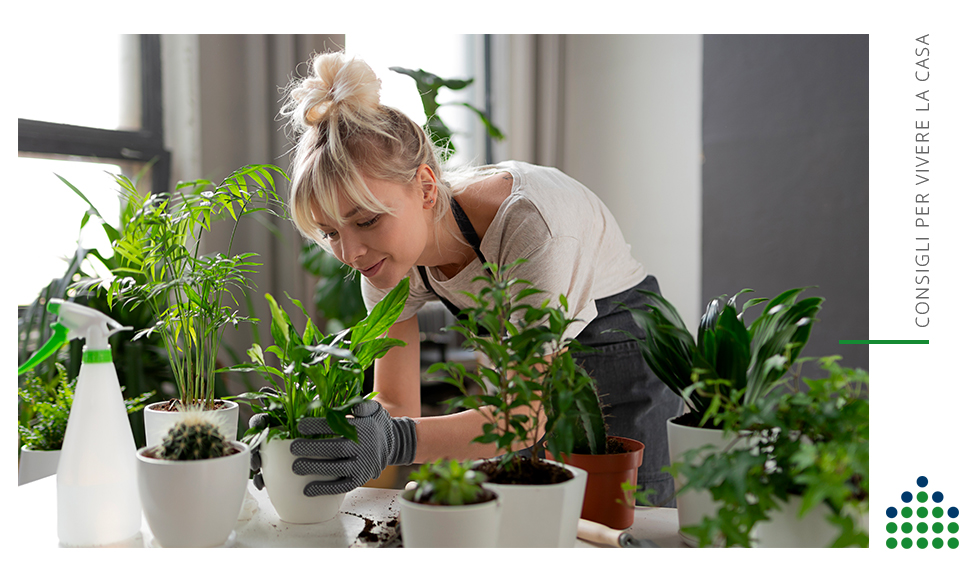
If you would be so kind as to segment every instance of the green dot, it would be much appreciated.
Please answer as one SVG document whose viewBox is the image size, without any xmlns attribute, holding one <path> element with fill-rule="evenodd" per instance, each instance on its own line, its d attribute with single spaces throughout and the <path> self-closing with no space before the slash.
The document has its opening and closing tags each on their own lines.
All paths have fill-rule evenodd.
<svg viewBox="0 0 976 581">
<path fill-rule="evenodd" d="M 890 522 L 886 525 L 886 529 L 888 533 L 892 534 L 897 532 L 897 526 L 894 522 Z"/>
<path fill-rule="evenodd" d="M 927 547 L 928 545 L 928 541 L 923 537 L 924 538 L 920 538 L 917 540 L 917 544 L 918 548 L 923 549 Z"/>
<path fill-rule="evenodd" d="M 928 509 L 924 507 L 921 507 L 917 509 L 916 514 L 919 518 L 924 518 L 928 516 Z"/>
<path fill-rule="evenodd" d="M 886 542 L 886 546 L 891 549 L 897 548 L 897 539 L 889 537 Z"/>
<path fill-rule="evenodd" d="M 928 525 L 927 524 L 923 522 L 916 525 L 916 528 L 919 533 L 926 533 L 928 529 Z"/>
<path fill-rule="evenodd" d="M 907 522 L 904 522 L 901 527 L 902 532 L 907 533 L 911 533 L 913 528 L 911 523 Z"/>
<path fill-rule="evenodd" d="M 942 539 L 937 537 L 933 540 L 932 545 L 934 548 L 938 549 L 942 548 L 943 544 L 943 540 Z"/>
<path fill-rule="evenodd" d="M 958 539 L 954 537 L 953 537 L 949 539 L 948 544 L 949 548 L 954 549 L 958 547 L 959 543 Z"/>
<path fill-rule="evenodd" d="M 942 523 L 938 522 L 937 522 L 932 525 L 932 529 L 934 533 L 938 533 L 936 534 L 942 533 L 943 529 L 944 528 Z"/>
<path fill-rule="evenodd" d="M 906 537 L 904 538 L 903 538 L 901 543 L 902 547 L 906 549 L 911 548 L 912 544 L 912 542 L 911 538 Z"/>
<path fill-rule="evenodd" d="M 923 491 L 920 491 L 917 495 L 916 497 L 919 502 L 923 502 L 923 503 L 927 501 L 928 497 L 927 493 Z"/>
<path fill-rule="evenodd" d="M 901 510 L 902 517 L 906 518 L 910 518 L 912 515 L 912 510 L 911 508 L 906 506 Z"/>
<path fill-rule="evenodd" d="M 941 518 L 943 515 L 943 510 L 941 507 L 937 507 L 933 509 L 932 513 L 933 517 L 937 518 Z"/>
<path fill-rule="evenodd" d="M 954 522 L 951 522 L 947 527 L 948 532 L 954 534 L 958 532 L 959 528 L 958 523 Z"/>
</svg>

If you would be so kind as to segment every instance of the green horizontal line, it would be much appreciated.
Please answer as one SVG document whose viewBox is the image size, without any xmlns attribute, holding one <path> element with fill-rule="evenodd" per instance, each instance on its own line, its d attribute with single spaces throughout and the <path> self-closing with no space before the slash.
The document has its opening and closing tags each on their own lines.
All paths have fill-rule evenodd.
<svg viewBox="0 0 976 581">
<path fill-rule="evenodd" d="M 839 340 L 839 344 L 929 344 L 929 340 Z"/>
</svg>

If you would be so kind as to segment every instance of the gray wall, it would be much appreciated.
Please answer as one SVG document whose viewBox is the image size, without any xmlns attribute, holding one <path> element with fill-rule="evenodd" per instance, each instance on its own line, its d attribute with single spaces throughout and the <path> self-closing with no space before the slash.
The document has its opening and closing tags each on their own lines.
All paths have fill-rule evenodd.
<svg viewBox="0 0 976 581">
<path fill-rule="evenodd" d="M 844 365 L 868 368 L 868 346 L 838 345 L 840 339 L 868 339 L 868 37 L 864 35 L 758 35 L 705 35 L 703 46 L 702 289 L 703 302 L 718 294 L 732 294 L 745 287 L 756 289 L 754 296 L 770 296 L 792 287 L 817 286 L 801 296 L 823 296 L 826 300 L 805 353 L 812 356 L 842 354 Z"/>
</svg>

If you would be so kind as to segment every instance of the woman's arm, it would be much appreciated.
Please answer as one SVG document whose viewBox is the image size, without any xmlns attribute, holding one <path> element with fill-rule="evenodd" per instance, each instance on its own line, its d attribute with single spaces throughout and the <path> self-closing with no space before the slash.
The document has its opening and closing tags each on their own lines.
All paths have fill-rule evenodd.
<svg viewBox="0 0 976 581">
<path fill-rule="evenodd" d="M 394 323 L 388 333 L 389 337 L 399 339 L 406 343 L 406 347 L 395 347 L 374 362 L 374 390 L 377 394 L 374 399 L 380 403 L 392 417 L 405 417 L 419 418 L 421 414 L 420 395 L 420 341 L 417 317 L 415 316 L 403 321 Z"/>
</svg>

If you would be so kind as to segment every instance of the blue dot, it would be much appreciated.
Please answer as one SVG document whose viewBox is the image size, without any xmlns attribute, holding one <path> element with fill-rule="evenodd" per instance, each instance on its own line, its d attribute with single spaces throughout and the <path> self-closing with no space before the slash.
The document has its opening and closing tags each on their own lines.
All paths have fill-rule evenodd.
<svg viewBox="0 0 976 581">
<path fill-rule="evenodd" d="M 910 492 L 906 491 L 904 492 L 903 492 L 901 496 L 901 500 L 906 503 L 911 502 L 913 496 Z"/>
<path fill-rule="evenodd" d="M 944 498 L 943 494 L 939 491 L 938 491 L 934 493 L 933 492 L 932 498 L 934 502 L 938 503 L 942 502 Z"/>
<path fill-rule="evenodd" d="M 896 508 L 894 507 L 889 507 L 886 511 L 886 515 L 890 518 L 894 518 L 897 516 L 898 512 Z"/>
<path fill-rule="evenodd" d="M 957 507 L 952 507 L 948 509 L 947 513 L 950 518 L 955 518 L 959 515 L 959 511 Z"/>
<path fill-rule="evenodd" d="M 923 488 L 927 486 L 928 482 L 927 478 L 924 476 L 920 476 L 917 480 L 917 485 L 922 488 Z"/>
</svg>

